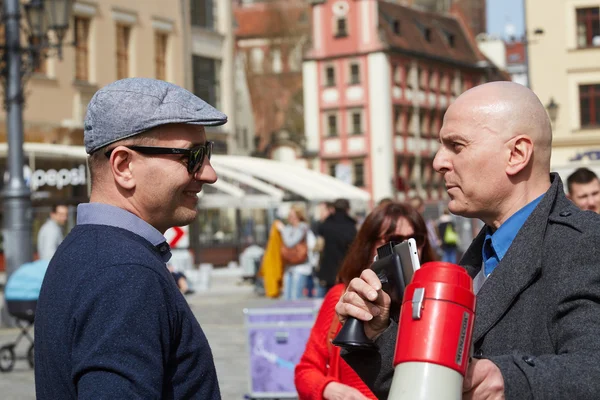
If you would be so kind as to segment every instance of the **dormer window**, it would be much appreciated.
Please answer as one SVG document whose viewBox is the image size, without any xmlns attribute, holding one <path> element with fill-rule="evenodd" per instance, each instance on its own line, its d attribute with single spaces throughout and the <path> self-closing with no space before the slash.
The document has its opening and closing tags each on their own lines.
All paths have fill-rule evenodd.
<svg viewBox="0 0 600 400">
<path fill-rule="evenodd" d="M 347 21 L 345 17 L 337 17 L 336 20 L 336 28 L 335 37 L 346 37 L 348 36 L 347 25 Z"/>
<path fill-rule="evenodd" d="M 431 29 L 429 28 L 425 28 L 424 33 L 424 37 L 427 42 L 431 42 Z"/>
<path fill-rule="evenodd" d="M 395 35 L 400 35 L 400 21 L 396 20 L 395 19 L 392 23 L 392 28 Z"/>
<path fill-rule="evenodd" d="M 455 35 L 452 33 L 445 30 L 443 32 L 446 41 L 450 47 L 454 48 L 455 46 Z"/>
<path fill-rule="evenodd" d="M 416 20 L 414 22 L 426 41 L 429 42 L 431 42 L 432 37 L 431 36 L 431 29 L 422 24 L 420 21 Z"/>
</svg>

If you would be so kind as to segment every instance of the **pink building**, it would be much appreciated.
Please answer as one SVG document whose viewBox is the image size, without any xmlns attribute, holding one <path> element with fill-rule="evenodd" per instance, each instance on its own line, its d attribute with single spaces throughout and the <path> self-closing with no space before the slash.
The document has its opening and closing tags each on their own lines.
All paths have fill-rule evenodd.
<svg viewBox="0 0 600 400">
<path fill-rule="evenodd" d="M 446 108 L 463 91 L 486 81 L 508 79 L 481 54 L 463 22 L 457 17 L 418 10 L 391 2 L 372 0 L 312 0 L 312 45 L 303 62 L 305 129 L 307 153 L 318 154 L 313 161 L 317 168 L 363 188 L 371 193 L 375 202 L 385 197 L 405 198 L 417 193 L 428 199 L 439 199 L 444 192 L 440 176 L 432 170 L 432 161 L 438 146 L 437 137 Z"/>
</svg>

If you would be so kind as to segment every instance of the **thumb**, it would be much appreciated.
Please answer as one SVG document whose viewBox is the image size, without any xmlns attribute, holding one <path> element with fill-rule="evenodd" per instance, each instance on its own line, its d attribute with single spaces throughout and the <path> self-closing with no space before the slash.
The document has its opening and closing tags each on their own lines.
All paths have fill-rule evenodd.
<svg viewBox="0 0 600 400">
<path fill-rule="evenodd" d="M 466 373 L 463 380 L 463 393 L 471 390 L 473 386 L 473 382 L 474 362 L 476 360 L 471 360 L 469 363 Z"/>
</svg>

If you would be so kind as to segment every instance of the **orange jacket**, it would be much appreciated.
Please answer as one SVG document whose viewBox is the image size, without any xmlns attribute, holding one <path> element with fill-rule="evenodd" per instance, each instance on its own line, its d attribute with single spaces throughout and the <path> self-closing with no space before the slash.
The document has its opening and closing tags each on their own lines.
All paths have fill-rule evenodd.
<svg viewBox="0 0 600 400">
<path fill-rule="evenodd" d="M 283 276 L 283 265 L 281 255 L 282 238 L 280 233 L 274 222 L 271 227 L 267 244 L 263 257 L 259 275 L 263 277 L 264 281 L 265 294 L 267 297 L 274 298 L 279 297 Z"/>
</svg>

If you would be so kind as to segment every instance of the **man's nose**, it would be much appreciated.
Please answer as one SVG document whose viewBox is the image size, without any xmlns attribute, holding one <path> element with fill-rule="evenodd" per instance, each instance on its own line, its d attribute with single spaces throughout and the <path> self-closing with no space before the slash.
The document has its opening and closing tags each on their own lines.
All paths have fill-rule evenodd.
<svg viewBox="0 0 600 400">
<path fill-rule="evenodd" d="M 209 160 L 205 160 L 201 168 L 195 173 L 194 178 L 195 179 L 202 182 L 211 184 L 216 182 L 218 178 L 216 172 L 212 166 Z"/>
<path fill-rule="evenodd" d="M 436 154 L 433 161 L 433 167 L 435 171 L 439 173 L 444 172 L 441 170 L 445 170 L 449 169 L 448 166 L 448 161 L 444 154 L 443 147 L 440 147 L 436 153 Z"/>
</svg>

